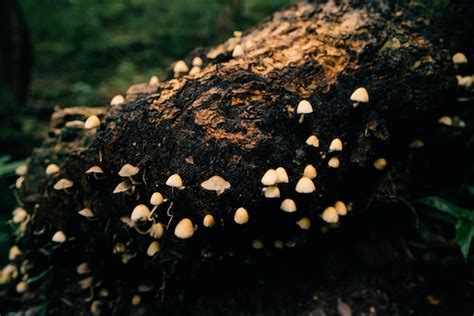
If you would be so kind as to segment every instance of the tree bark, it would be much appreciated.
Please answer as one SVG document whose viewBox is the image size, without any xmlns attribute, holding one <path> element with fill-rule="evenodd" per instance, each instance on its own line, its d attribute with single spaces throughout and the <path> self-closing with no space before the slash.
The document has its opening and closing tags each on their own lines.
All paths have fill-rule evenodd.
<svg viewBox="0 0 474 316">
<path fill-rule="evenodd" d="M 18 246 L 25 250 L 15 263 L 31 262 L 25 272 L 30 277 L 47 271 L 42 280 L 32 283 L 21 299 L 25 307 L 42 306 L 42 294 L 47 292 L 52 301 L 49 312 L 62 313 L 73 307 L 84 312 L 99 306 L 102 312 L 122 313 L 130 309 L 142 313 L 176 300 L 190 281 L 197 276 L 205 283 L 207 274 L 224 262 L 232 261 L 235 277 L 248 273 L 241 261 L 249 262 L 261 268 L 278 260 L 288 264 L 293 256 L 304 261 L 307 250 L 315 253 L 325 240 L 321 233 L 342 226 L 367 208 L 392 168 L 403 169 L 410 149 L 408 144 L 420 130 L 432 128 L 454 94 L 456 85 L 454 68 L 449 54 L 425 17 L 405 5 L 388 2 L 375 2 L 367 5 L 341 2 L 313 3 L 302 2 L 276 13 L 257 27 L 214 48 L 196 51 L 185 60 L 189 66 L 197 55 L 205 61 L 200 72 L 163 82 L 156 88 L 145 85 L 132 87 L 124 104 L 101 108 L 78 108 L 58 109 L 53 117 L 49 135 L 43 146 L 33 152 L 20 192 L 21 200 L 30 217 L 28 225 L 18 233 Z M 168 200 L 157 208 L 153 220 L 166 225 L 159 252 L 151 258 L 145 254 L 152 239 L 123 223 L 137 204 L 148 204 L 153 192 L 160 192 Z M 271 199 L 263 197 L 261 180 L 266 171 L 284 167 L 290 182 L 278 184 L 281 198 Z M 123 179 L 117 173 L 126 163 L 139 167 L 139 173 L 133 177 L 133 194 L 111 192 Z M 316 167 L 315 193 L 298 194 L 294 188 L 309 163 Z M 338 224 L 329 224 L 321 219 L 321 212 L 341 200 L 351 209 L 347 217 L 340 216 Z M 200 184 L 215 174 L 230 182 L 231 187 L 220 195 L 203 189 Z M 91 292 L 79 289 L 78 281 L 85 278 L 74 271 L 81 262 L 88 262 L 94 279 Z M 196 228 L 192 238 L 182 240 L 173 235 L 176 226 L 183 217 L 191 219 Z M 370 101 L 355 107 L 349 97 L 357 87 L 366 87 Z M 313 109 L 300 124 L 296 108 L 301 100 L 309 100 Z M 74 120 L 84 121 L 91 115 L 97 115 L 102 122 L 97 129 L 87 130 Z M 176 173 L 182 177 L 185 188 L 181 190 L 165 185 L 168 177 Z M 234 214 L 241 206 L 247 210 L 250 222 L 241 225 L 234 223 Z M 280 203 L 287 198 L 294 199 L 297 212 L 287 213 L 280 210 Z M 75 183 L 69 190 L 54 190 L 53 185 L 63 178 Z M 130 297 L 138 293 L 147 300 L 138 309 L 129 305 Z M 61 229 L 68 239 L 60 245 L 51 241 L 53 234 Z M 202 225 L 205 214 L 212 214 L 217 223 L 208 229 Z M 54 175 L 45 175 L 45 168 L 52 163 L 58 164 L 60 171 Z M 336 137 L 342 141 L 342 151 L 330 151 L 329 146 Z M 100 166 L 105 173 L 96 177 L 85 172 L 92 166 Z M 95 215 L 91 220 L 77 214 L 82 208 L 90 208 Z M 303 230 L 296 223 L 303 217 L 310 219 L 311 229 Z M 311 134 L 319 138 L 319 147 L 308 146 L 305 141 Z M 380 158 L 387 159 L 386 170 L 375 169 L 374 162 Z M 266 258 L 253 248 L 260 246 L 259 239 L 272 259 Z M 328 161 L 337 156 L 341 165 L 337 168 L 328 168 Z M 140 231 L 146 231 L 152 222 L 134 223 Z M 243 56 L 231 56 L 237 44 L 243 48 Z M 101 288 L 108 288 L 109 296 L 98 295 Z M 287 250 L 273 248 L 282 243 Z M 291 267 L 307 266 L 301 262 Z"/>
</svg>

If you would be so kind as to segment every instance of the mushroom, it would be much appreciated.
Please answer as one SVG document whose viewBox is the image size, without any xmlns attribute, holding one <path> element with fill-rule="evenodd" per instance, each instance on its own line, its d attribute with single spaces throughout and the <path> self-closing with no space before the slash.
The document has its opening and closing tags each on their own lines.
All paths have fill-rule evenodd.
<svg viewBox="0 0 474 316">
<path fill-rule="evenodd" d="M 114 194 L 119 193 L 121 193 L 130 190 L 132 187 L 132 185 L 130 181 L 126 180 L 121 182 L 120 182 L 115 188 L 113 192 Z"/>
<path fill-rule="evenodd" d="M 247 223 L 249 219 L 249 215 L 246 209 L 242 207 L 241 207 L 237 209 L 234 215 L 234 220 L 237 224 L 241 225 Z"/>
<path fill-rule="evenodd" d="M 264 185 L 270 186 L 276 184 L 278 180 L 278 175 L 274 169 L 269 169 L 264 175 L 261 180 L 261 183 Z"/>
<path fill-rule="evenodd" d="M 232 57 L 235 58 L 239 57 L 243 55 L 244 55 L 244 50 L 242 46 L 238 44 L 234 47 L 234 48 L 232 52 Z"/>
<path fill-rule="evenodd" d="M 227 181 L 221 177 L 217 175 L 215 175 L 200 184 L 203 189 L 211 191 L 216 191 L 216 192 L 218 196 L 222 194 L 226 190 L 230 188 L 231 184 Z"/>
<path fill-rule="evenodd" d="M 25 180 L 25 177 L 24 176 L 20 176 L 19 179 L 18 177 L 15 183 L 15 187 L 18 189 L 22 189 L 21 188 Z"/>
<path fill-rule="evenodd" d="M 214 217 L 210 214 L 207 214 L 203 219 L 203 226 L 209 228 L 213 227 L 215 225 L 215 221 Z"/>
<path fill-rule="evenodd" d="M 308 178 L 313 179 L 317 177 L 317 173 L 316 168 L 312 165 L 310 164 L 305 167 L 303 175 Z"/>
<path fill-rule="evenodd" d="M 328 223 L 337 223 L 339 220 L 339 216 L 337 211 L 336 208 L 331 206 L 332 207 L 327 207 L 323 212 L 321 216 L 324 221 Z"/>
<path fill-rule="evenodd" d="M 307 114 L 312 113 L 313 111 L 313 109 L 309 101 L 305 100 L 301 100 L 303 101 L 300 101 L 297 107 L 297 114 L 301 114 L 299 121 L 299 123 L 302 123 L 304 119 L 304 115 Z"/>
<path fill-rule="evenodd" d="M 201 72 L 201 68 L 197 66 L 193 66 L 189 72 L 189 75 L 195 75 Z"/>
<path fill-rule="evenodd" d="M 151 212 L 147 206 L 143 204 L 138 204 L 133 210 L 131 216 L 131 220 L 136 221 L 144 221 L 149 220 Z"/>
<path fill-rule="evenodd" d="M 339 216 L 345 216 L 347 213 L 347 208 L 344 202 L 342 201 L 336 201 L 334 207 L 336 210 Z"/>
<path fill-rule="evenodd" d="M 287 212 L 291 213 L 296 211 L 297 209 L 297 207 L 295 203 L 292 199 L 286 199 L 281 203 L 280 208 L 280 209 L 286 212 Z"/>
<path fill-rule="evenodd" d="M 262 241 L 257 239 L 252 241 L 252 248 L 259 250 L 264 248 L 264 245 Z"/>
<path fill-rule="evenodd" d="M 286 171 L 283 167 L 278 167 L 275 171 L 277 175 L 277 183 L 289 183 L 289 180 L 288 175 Z"/>
<path fill-rule="evenodd" d="M 15 174 L 19 176 L 25 176 L 27 174 L 28 170 L 28 166 L 24 164 L 23 164 L 19 166 L 15 169 Z"/>
<path fill-rule="evenodd" d="M 452 60 L 454 64 L 458 65 L 459 64 L 464 64 L 468 63 L 467 57 L 466 57 L 464 53 L 460 52 L 458 52 L 452 56 Z"/>
<path fill-rule="evenodd" d="M 242 37 L 243 33 L 241 31 L 237 31 L 237 30 L 233 32 L 233 36 L 237 38 L 238 38 Z"/>
<path fill-rule="evenodd" d="M 51 241 L 58 243 L 64 243 L 66 240 L 66 236 L 64 232 L 62 231 L 57 231 L 52 237 Z"/>
<path fill-rule="evenodd" d="M 105 175 L 101 167 L 98 166 L 94 166 L 90 168 L 84 173 L 89 174 L 93 174 L 94 178 L 97 179 L 101 179 L 101 176 Z"/>
<path fill-rule="evenodd" d="M 93 277 L 91 276 L 89 277 L 87 277 L 79 281 L 79 285 L 81 289 L 87 289 L 91 288 L 93 281 Z"/>
<path fill-rule="evenodd" d="M 369 101 L 369 96 L 367 90 L 363 87 L 359 87 L 354 91 L 350 97 L 350 101 L 354 101 L 353 106 L 354 108 L 358 106 L 361 103 L 368 103 Z"/>
<path fill-rule="evenodd" d="M 135 306 L 140 305 L 141 303 L 141 296 L 137 294 L 133 296 L 131 300 L 132 305 Z"/>
<path fill-rule="evenodd" d="M 89 266 L 87 262 L 84 262 L 80 264 L 76 267 L 76 272 L 81 275 L 86 274 L 90 272 Z"/>
<path fill-rule="evenodd" d="M 78 213 L 78 214 L 87 218 L 91 218 L 95 216 L 95 215 L 90 208 L 85 208 L 81 209 Z"/>
<path fill-rule="evenodd" d="M 424 146 L 424 142 L 420 139 L 414 139 L 408 144 L 409 148 L 416 149 L 423 148 Z"/>
<path fill-rule="evenodd" d="M 128 163 L 124 165 L 123 165 L 118 174 L 121 177 L 128 177 L 130 180 L 132 184 L 136 184 L 132 177 L 139 173 L 139 168 Z"/>
<path fill-rule="evenodd" d="M 333 139 L 329 147 L 329 151 L 331 152 L 338 151 L 342 151 L 343 146 L 342 141 L 338 138 L 334 138 L 336 139 Z"/>
<path fill-rule="evenodd" d="M 376 169 L 381 171 L 384 170 L 387 164 L 387 160 L 383 158 L 379 158 L 375 160 L 373 164 Z"/>
<path fill-rule="evenodd" d="M 315 147 L 319 147 L 319 140 L 316 135 L 312 135 L 307 138 L 306 143 L 307 145 Z"/>
<path fill-rule="evenodd" d="M 448 126 L 452 126 L 453 124 L 453 119 L 451 117 L 447 116 L 443 116 L 438 119 L 438 123 Z"/>
<path fill-rule="evenodd" d="M 160 246 L 158 241 L 152 241 L 148 247 L 147 250 L 147 255 L 151 257 L 152 257 L 160 250 Z"/>
<path fill-rule="evenodd" d="M 87 129 L 87 130 L 96 128 L 100 126 L 100 120 L 96 115 L 92 115 L 88 117 L 84 124 L 84 128 Z"/>
<path fill-rule="evenodd" d="M 192 237 L 194 233 L 194 227 L 192 221 L 188 218 L 183 218 L 177 225 L 175 228 L 174 232 L 175 236 L 181 239 L 186 239 Z"/>
<path fill-rule="evenodd" d="M 192 61 L 192 66 L 201 67 L 203 63 L 203 60 L 199 57 L 194 57 Z"/>
<path fill-rule="evenodd" d="M 52 175 L 58 173 L 60 170 L 59 166 L 55 164 L 50 164 L 46 167 L 45 171 L 46 175 Z"/>
<path fill-rule="evenodd" d="M 160 82 L 160 81 L 158 77 L 159 76 L 154 75 L 150 78 L 149 82 L 149 86 L 154 87 L 158 87 Z"/>
<path fill-rule="evenodd" d="M 278 187 L 276 186 L 270 186 L 268 187 L 263 189 L 264 195 L 267 198 L 279 198 L 280 196 L 280 191 Z"/>
<path fill-rule="evenodd" d="M 9 251 L 9 257 L 8 255 L 9 260 L 14 260 L 23 253 L 21 252 L 20 248 L 16 245 L 15 245 L 11 247 Z"/>
<path fill-rule="evenodd" d="M 295 223 L 303 230 L 309 230 L 311 226 L 311 223 L 309 218 L 307 217 L 303 217 Z"/>
<path fill-rule="evenodd" d="M 314 192 L 315 190 L 315 186 L 312 180 L 309 178 L 305 176 L 303 176 L 298 182 L 295 189 L 297 193 L 305 193 L 305 194 Z"/>
<path fill-rule="evenodd" d="M 17 293 L 20 294 L 24 293 L 28 290 L 28 286 L 26 282 L 22 281 L 21 281 L 16 285 L 16 289 L 15 287 Z"/>
<path fill-rule="evenodd" d="M 159 192 L 154 192 L 151 197 L 150 200 L 150 204 L 154 206 L 152 213 L 159 205 L 160 205 L 165 202 L 168 201 L 162 197 L 164 196 Z"/>
<path fill-rule="evenodd" d="M 167 185 L 173 188 L 178 188 L 176 189 L 182 190 L 186 187 L 183 186 L 183 182 L 179 174 L 173 174 L 167 179 L 166 184 Z"/>
<path fill-rule="evenodd" d="M 26 210 L 24 208 L 18 207 L 20 208 L 16 208 L 12 213 L 13 217 L 12 219 L 15 224 L 18 224 L 23 222 L 28 218 L 28 214 Z"/>
<path fill-rule="evenodd" d="M 331 168 L 339 168 L 340 164 L 340 162 L 338 158 L 336 157 L 332 157 L 328 162 L 328 166 Z"/>
<path fill-rule="evenodd" d="M 149 233 L 150 237 L 157 239 L 161 238 L 163 236 L 164 230 L 163 225 L 160 223 L 154 223 L 151 227 Z"/>
<path fill-rule="evenodd" d="M 18 275 L 18 270 L 15 264 L 8 264 L 1 270 L 0 279 L 0 284 L 4 284 L 9 282 L 13 279 L 15 279 Z"/>
<path fill-rule="evenodd" d="M 188 73 L 189 69 L 189 68 L 186 63 L 182 60 L 180 60 L 176 62 L 173 68 L 174 76 L 176 78 L 180 76 L 185 73 Z"/>
<path fill-rule="evenodd" d="M 56 190 L 65 190 L 67 193 L 67 189 L 71 188 L 74 184 L 74 182 L 68 179 L 64 178 L 62 178 L 54 184 L 53 188 Z"/>
<path fill-rule="evenodd" d="M 113 97 L 110 103 L 110 105 L 115 106 L 115 105 L 119 105 L 125 102 L 125 98 L 121 95 L 117 95 Z"/>
</svg>

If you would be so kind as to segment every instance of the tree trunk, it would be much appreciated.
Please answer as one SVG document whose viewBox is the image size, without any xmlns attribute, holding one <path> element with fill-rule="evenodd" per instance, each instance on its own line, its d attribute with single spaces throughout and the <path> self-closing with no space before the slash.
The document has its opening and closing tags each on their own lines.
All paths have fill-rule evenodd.
<svg viewBox="0 0 474 316">
<path fill-rule="evenodd" d="M 432 129 L 454 95 L 456 80 L 451 58 L 426 17 L 404 5 L 376 2 L 366 5 L 330 2 L 321 4 L 301 2 L 277 13 L 257 27 L 214 48 L 193 54 L 186 59 L 188 66 L 198 54 L 204 61 L 201 72 L 162 82 L 155 88 L 144 84 L 130 89 L 125 103 L 105 108 L 80 108 L 58 109 L 53 117 L 49 135 L 43 146 L 34 151 L 20 190 L 21 200 L 30 217 L 28 224 L 18 231 L 18 244 L 23 253 L 14 260 L 29 278 L 42 274 L 40 279 L 30 283 L 20 298 L 24 308 L 46 308 L 51 313 L 65 313 L 71 310 L 122 314 L 129 310 L 141 314 L 166 306 L 179 315 L 175 303 L 184 297 L 186 292 L 216 294 L 202 299 L 190 313 L 229 312 L 218 299 L 220 287 L 235 286 L 233 294 L 222 299 L 229 303 L 229 309 L 243 307 L 235 302 L 249 301 L 243 311 L 250 313 L 260 309 L 265 289 L 284 299 L 271 307 L 264 305 L 264 312 L 285 311 L 290 314 L 311 310 L 314 306 L 309 303 L 290 305 L 297 294 L 308 295 L 305 291 L 289 294 L 277 284 L 269 285 L 252 294 L 243 280 L 255 280 L 284 272 L 285 287 L 307 278 L 308 271 L 328 268 L 308 258 L 328 250 L 326 232 L 335 233 L 364 212 L 391 171 L 407 169 L 406 156 L 414 149 L 407 146 L 423 130 Z M 280 198 L 265 198 L 261 181 L 267 170 L 284 167 L 290 183 L 279 183 Z M 151 210 L 150 198 L 154 192 L 159 192 L 168 200 L 156 208 L 151 221 L 132 222 L 128 218 L 137 205 L 145 203 Z M 146 254 L 153 237 L 139 233 L 148 230 L 152 222 L 165 224 L 165 232 L 159 241 L 160 251 L 151 257 Z M 310 163 L 316 168 L 315 192 L 298 194 L 294 189 Z M 328 223 L 321 218 L 322 211 L 342 200 L 350 211 L 346 217 L 339 215 L 336 223 Z M 204 189 L 200 183 L 217 174 L 231 184 L 222 194 Z M 175 237 L 175 227 L 184 218 L 189 218 L 195 226 L 194 236 L 185 240 Z M 360 86 L 368 91 L 369 103 L 351 101 L 351 95 Z M 140 172 L 129 179 L 117 174 L 126 163 L 138 167 Z M 85 129 L 81 122 L 91 115 L 100 117 L 99 128 Z M 238 208 L 245 208 L 250 219 L 244 224 L 237 224 L 233 219 Z M 174 188 L 165 184 L 172 174 L 180 174 L 184 188 Z M 296 111 L 301 100 L 310 101 L 313 111 L 303 116 Z M 282 212 L 280 205 L 284 199 L 292 199 L 298 209 L 294 212 Z M 123 193 L 111 193 L 124 180 L 131 181 L 133 188 Z M 73 186 L 65 190 L 52 189 L 61 178 L 73 181 Z M 216 222 L 213 228 L 203 227 L 203 217 L 211 213 Z M 54 162 L 61 169 L 55 175 L 45 175 L 45 168 Z M 90 272 L 86 275 L 76 274 L 76 266 L 88 262 Z M 51 242 L 56 231 L 65 232 L 65 243 Z M 336 137 L 342 141 L 342 150 L 330 151 L 330 145 Z M 93 284 L 81 289 L 78 282 L 91 275 Z M 305 142 L 313 134 L 319 139 L 319 147 L 311 146 Z M 87 218 L 77 213 L 84 208 L 90 208 L 94 217 Z M 134 295 L 141 295 L 142 303 L 135 306 L 129 302 Z M 104 174 L 85 173 L 92 166 L 99 166 Z M 396 306 L 377 306 L 381 312 L 391 313 Z M 3 290 L 14 291 L 19 278 Z M 383 301 L 383 295 L 372 289 L 377 301 Z M 311 227 L 303 226 L 301 218 L 308 218 Z M 243 55 L 233 57 L 239 46 L 243 49 Z M 381 157 L 388 163 L 385 169 L 381 165 Z M 338 168 L 329 166 L 338 158 Z M 390 184 L 406 180 L 391 179 Z"/>
</svg>

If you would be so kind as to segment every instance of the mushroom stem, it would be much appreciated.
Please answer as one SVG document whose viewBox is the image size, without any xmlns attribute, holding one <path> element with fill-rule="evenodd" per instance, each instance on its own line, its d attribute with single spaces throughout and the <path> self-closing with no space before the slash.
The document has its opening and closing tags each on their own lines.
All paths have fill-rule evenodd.
<svg viewBox="0 0 474 316">
<path fill-rule="evenodd" d="M 300 125 L 303 121 L 304 119 L 304 114 L 305 113 L 301 114 L 299 121 Z"/>
</svg>

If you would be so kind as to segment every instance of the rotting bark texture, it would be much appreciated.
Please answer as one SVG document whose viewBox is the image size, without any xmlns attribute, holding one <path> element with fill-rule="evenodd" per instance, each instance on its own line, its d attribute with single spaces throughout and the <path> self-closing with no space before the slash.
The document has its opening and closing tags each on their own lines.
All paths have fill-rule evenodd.
<svg viewBox="0 0 474 316">
<path fill-rule="evenodd" d="M 17 262 L 34 262 L 27 274 L 33 276 L 51 266 L 45 281 L 34 283 L 22 298 L 31 306 L 39 302 L 41 293 L 47 291 L 72 303 L 81 302 L 90 295 L 97 308 L 118 312 L 127 308 L 129 298 L 141 289 L 165 299 L 166 280 L 184 277 L 175 273 L 184 262 L 196 268 L 202 260 L 221 260 L 227 256 L 247 254 L 256 239 L 271 248 L 277 240 L 290 247 L 319 239 L 321 229 L 331 228 L 320 219 L 320 212 L 340 199 L 353 208 L 349 216 L 355 216 L 368 205 L 385 173 L 374 168 L 373 161 L 382 157 L 388 160 L 387 170 L 406 153 L 414 130 L 434 125 L 446 98 L 451 97 L 455 81 L 449 54 L 436 36 L 429 32 L 428 21 L 404 7 L 378 2 L 369 5 L 324 3 L 316 4 L 303 2 L 278 13 L 254 29 L 221 45 L 200 54 L 204 62 L 201 72 L 160 83 L 158 88 L 141 85 L 131 90 L 125 103 L 105 109 L 76 109 L 58 110 L 52 121 L 51 131 L 43 146 L 33 153 L 20 193 L 23 206 L 31 217 L 25 230 L 19 234 L 18 244 L 21 249 L 30 249 Z M 150 195 L 158 190 L 169 200 L 156 210 L 154 220 L 169 225 L 159 242 L 161 249 L 154 257 L 147 257 L 146 250 L 153 239 L 124 224 L 121 218 L 129 216 L 137 204 L 149 204 Z M 261 179 L 269 168 L 286 168 L 290 182 L 279 184 L 282 198 L 270 199 L 263 197 Z M 114 189 L 123 179 L 116 174 L 126 162 L 140 168 L 133 194 L 112 194 Z M 314 181 L 317 190 L 310 194 L 296 194 L 295 186 L 307 164 L 315 165 L 318 174 Z M 74 270 L 81 262 L 88 262 L 93 275 L 92 292 L 79 290 L 77 283 L 81 278 Z M 201 189 L 200 183 L 217 174 L 232 184 L 222 195 Z M 181 218 L 190 218 L 197 228 L 192 238 L 180 241 L 172 232 Z M 357 87 L 366 87 L 371 101 L 354 108 L 350 96 Z M 85 130 L 73 120 L 83 120 L 96 113 L 102 121 L 98 130 Z M 314 112 L 305 116 L 303 123 L 298 123 L 297 104 L 305 98 L 312 104 Z M 184 181 L 185 190 L 177 190 L 165 185 L 167 178 L 177 172 Z M 240 226 L 233 221 L 234 211 L 242 206 L 249 212 L 250 221 Z M 61 177 L 74 181 L 74 186 L 66 192 L 53 190 L 53 186 Z M 293 199 L 298 207 L 295 213 L 286 213 L 280 210 L 280 203 L 287 198 Z M 51 242 L 52 235 L 60 229 L 69 238 L 60 246 Z M 98 180 L 84 171 L 95 165 L 100 166 L 106 174 Z M 202 221 L 205 214 L 212 214 L 217 222 L 213 228 L 203 228 Z M 329 145 L 334 138 L 342 139 L 343 151 L 329 152 Z M 59 164 L 60 173 L 47 177 L 44 170 L 49 163 Z M 311 220 L 311 230 L 301 230 L 295 222 L 306 216 Z M 321 143 L 318 148 L 306 145 L 306 138 L 315 134 Z M 87 206 L 95 215 L 93 219 L 82 218 L 77 212 Z M 340 168 L 328 168 L 328 160 L 334 156 L 340 160 Z M 237 44 L 245 50 L 243 56 L 232 58 L 232 51 Z M 98 297 L 99 288 L 109 288 L 110 297 Z M 340 217 L 340 226 L 347 219 Z M 191 65 L 192 55 L 186 61 Z"/>
</svg>

